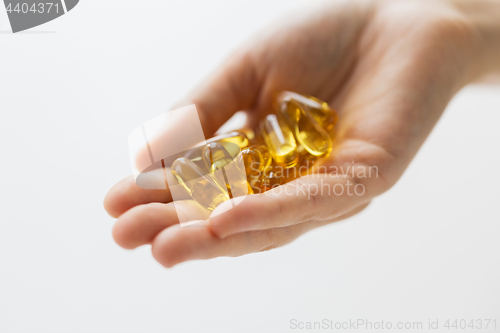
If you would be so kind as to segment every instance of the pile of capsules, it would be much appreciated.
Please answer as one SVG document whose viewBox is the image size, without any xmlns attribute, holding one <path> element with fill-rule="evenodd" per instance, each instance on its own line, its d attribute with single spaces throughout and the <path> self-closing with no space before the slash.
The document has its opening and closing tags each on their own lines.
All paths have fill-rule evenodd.
<svg viewBox="0 0 500 333">
<path fill-rule="evenodd" d="M 285 91 L 277 95 L 273 104 L 275 114 L 269 114 L 260 123 L 256 131 L 246 129 L 220 135 L 208 140 L 206 145 L 191 150 L 173 162 L 171 170 L 177 180 L 195 201 L 210 211 L 226 200 L 244 195 L 264 192 L 297 178 L 306 173 L 316 159 L 327 156 L 331 152 L 337 115 L 335 111 L 329 107 L 327 103 L 312 97 Z"/>
</svg>

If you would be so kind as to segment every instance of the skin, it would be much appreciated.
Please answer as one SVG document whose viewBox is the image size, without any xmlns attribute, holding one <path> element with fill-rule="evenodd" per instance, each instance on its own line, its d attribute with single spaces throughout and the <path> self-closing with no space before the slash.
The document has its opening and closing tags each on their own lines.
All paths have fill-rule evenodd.
<svg viewBox="0 0 500 333">
<path fill-rule="evenodd" d="M 270 110 L 273 94 L 284 89 L 319 97 L 339 112 L 336 140 L 330 157 L 319 162 L 330 170 L 336 167 L 355 167 L 355 174 L 343 175 L 316 174 L 303 177 L 266 193 L 249 196 L 236 207 L 216 216 L 229 202 L 222 203 L 210 218 L 201 222 L 195 227 L 181 228 L 168 190 L 146 190 L 137 186 L 132 177 L 126 178 L 111 188 L 104 201 L 104 206 L 110 215 L 117 218 L 113 231 L 114 240 L 127 250 L 151 243 L 154 258 L 166 268 L 189 260 L 240 255 L 267 250 L 287 244 L 309 230 L 347 218 L 360 212 L 377 196 L 391 188 L 401 176 L 436 123 L 449 101 L 464 85 L 500 70 L 500 5 L 499 1 L 410 1 L 348 1 L 327 4 L 263 32 L 232 55 L 216 73 L 177 106 L 196 104 L 206 137 L 210 136 L 237 111 L 244 110 L 248 113 L 248 126 L 254 126 Z M 332 188 L 336 185 L 345 187 L 359 184 L 365 190 L 363 195 L 338 194 L 316 191 L 326 184 Z M 377 177 L 358 177 L 361 171 L 368 172 L 370 166 L 377 166 Z M 183 209 L 191 209 L 187 202 Z"/>
</svg>

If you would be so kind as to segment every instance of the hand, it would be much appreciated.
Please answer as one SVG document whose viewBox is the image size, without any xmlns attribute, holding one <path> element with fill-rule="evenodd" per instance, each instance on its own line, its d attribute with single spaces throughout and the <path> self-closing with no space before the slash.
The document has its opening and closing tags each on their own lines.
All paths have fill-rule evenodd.
<svg viewBox="0 0 500 333">
<path fill-rule="evenodd" d="M 122 180 L 109 191 L 104 204 L 110 215 L 118 218 L 112 234 L 118 244 L 129 249 L 146 244 L 152 244 L 153 257 L 166 268 L 188 260 L 240 255 L 266 250 L 286 244 L 311 229 L 344 219 L 363 210 L 373 198 L 388 190 L 400 177 L 432 129 L 452 96 L 463 86 L 491 69 L 491 52 L 486 52 L 487 40 L 478 32 L 477 17 L 472 18 L 455 2 L 410 0 L 361 2 L 349 0 L 342 3 L 336 2 L 307 14 L 302 13 L 287 18 L 289 22 L 253 41 L 230 57 L 221 69 L 182 104 L 196 104 L 207 138 L 237 111 L 244 110 L 248 113 L 248 126 L 254 126 L 269 111 L 273 94 L 284 89 L 314 96 L 326 101 L 339 112 L 338 132 L 332 153 L 329 158 L 320 161 L 323 173 L 305 176 L 263 194 L 251 195 L 235 208 L 201 223 L 198 227 L 180 228 L 168 191 L 143 189 L 135 185 L 132 177 Z"/>
</svg>

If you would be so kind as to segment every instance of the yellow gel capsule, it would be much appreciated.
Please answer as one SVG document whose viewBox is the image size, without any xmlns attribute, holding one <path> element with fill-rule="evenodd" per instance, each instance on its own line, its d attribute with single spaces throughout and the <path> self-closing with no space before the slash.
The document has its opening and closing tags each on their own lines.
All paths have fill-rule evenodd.
<svg viewBox="0 0 500 333">
<path fill-rule="evenodd" d="M 309 111 L 294 99 L 289 99 L 285 98 L 278 102 L 278 110 L 282 115 L 294 133 L 295 137 L 300 145 L 307 150 L 308 153 L 318 157 L 328 155 L 332 148 L 332 141 L 329 135 L 326 131 L 316 120 Z"/>
<path fill-rule="evenodd" d="M 187 158 L 181 157 L 174 161 L 171 168 L 173 173 L 180 185 L 184 187 L 191 197 L 202 206 L 212 212 L 220 203 L 230 199 L 228 193 L 213 179 L 202 172 L 192 161 Z"/>
<path fill-rule="evenodd" d="M 237 154 L 231 155 L 225 148 L 230 145 L 236 146 L 231 143 L 216 142 L 213 142 L 208 144 L 203 148 L 202 155 L 207 168 L 212 172 L 211 175 L 216 182 L 221 186 L 226 188 L 230 198 L 238 197 L 252 193 L 251 189 L 249 189 L 243 163 L 237 160 Z M 242 165 L 239 167 L 239 162 Z"/>
<path fill-rule="evenodd" d="M 200 171 L 206 174 L 211 170 L 207 168 L 202 156 L 202 147 L 196 147 L 190 149 L 184 153 L 182 157 L 189 159 L 192 162 L 198 167 Z"/>
<path fill-rule="evenodd" d="M 253 140 L 255 137 L 255 131 L 249 128 L 243 128 L 235 131 L 238 132 L 239 132 L 244 134 L 249 141 Z"/>
<path fill-rule="evenodd" d="M 219 135 L 215 137 L 211 138 L 206 141 L 207 143 L 208 144 L 213 142 L 217 142 L 232 143 L 237 145 L 241 148 L 248 146 L 249 142 L 249 141 L 245 134 L 241 131 L 235 131 L 228 133 Z"/>
<path fill-rule="evenodd" d="M 338 120 L 337 114 L 334 110 L 329 107 L 327 103 L 316 98 L 312 96 L 301 95 L 293 92 L 285 91 L 279 94 L 276 100 L 276 104 L 275 108 L 278 109 L 280 104 L 289 102 L 289 101 L 293 100 L 309 112 L 312 116 L 326 131 L 330 133 L 332 131 Z"/>
<path fill-rule="evenodd" d="M 264 169 L 270 166 L 272 162 L 272 158 L 268 148 L 264 145 L 260 145 L 255 147 L 256 150 L 260 151 L 261 155 L 262 153 L 263 161 L 263 166 L 262 168 Z"/>
<path fill-rule="evenodd" d="M 267 167 L 271 164 L 272 160 L 269 151 L 266 146 L 262 145 L 257 146 L 251 146 L 246 148 L 242 150 L 239 156 L 243 163 L 242 163 L 245 167 L 245 171 L 247 176 L 255 177 L 260 175 L 264 170 Z"/>
<path fill-rule="evenodd" d="M 309 111 L 316 120 L 333 138 L 333 130 L 338 120 L 338 116 L 336 112 L 327 105 L 329 104 L 309 95 L 307 99 L 310 103 L 305 105 L 309 108 Z"/>
<path fill-rule="evenodd" d="M 252 186 L 251 187 L 250 182 L 247 181 L 246 183 L 248 194 L 249 195 L 254 194 L 254 190 Z"/>
<path fill-rule="evenodd" d="M 261 133 L 272 157 L 276 163 L 285 167 L 285 168 L 292 167 L 298 162 L 298 154 L 296 150 L 297 146 L 293 133 L 282 119 L 273 114 L 270 114 L 261 122 L 260 127 Z"/>
<path fill-rule="evenodd" d="M 260 183 L 260 188 L 262 192 L 264 192 L 283 184 L 285 179 L 284 177 L 285 173 L 283 168 L 279 166 L 270 166 L 265 169 L 262 177 Z"/>
<path fill-rule="evenodd" d="M 253 193 L 262 193 L 263 191 L 261 188 L 262 179 L 261 175 L 257 176 L 247 176 L 248 183 Z"/>
<path fill-rule="evenodd" d="M 203 148 L 202 153 L 202 158 L 205 164 L 206 168 L 212 172 L 221 169 L 233 161 L 233 158 L 226 148 L 221 143 L 213 142 L 208 144 Z"/>
</svg>

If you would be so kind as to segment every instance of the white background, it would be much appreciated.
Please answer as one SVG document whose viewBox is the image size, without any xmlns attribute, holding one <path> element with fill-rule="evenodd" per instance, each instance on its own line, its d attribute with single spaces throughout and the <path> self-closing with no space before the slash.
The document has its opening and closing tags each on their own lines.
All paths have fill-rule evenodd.
<svg viewBox="0 0 500 333">
<path fill-rule="evenodd" d="M 500 330 L 500 191 L 499 152 L 500 87 L 476 86 L 466 88 L 454 98 L 438 125 L 400 182 L 360 215 L 342 223 L 315 230 L 284 248 L 234 259 L 224 258 L 203 262 L 189 262 L 167 271 L 154 261 L 147 246 L 130 252 L 117 247 L 111 237 L 112 220 L 101 206 L 106 190 L 130 172 L 127 145 L 128 133 L 141 123 L 162 113 L 216 67 L 232 49 L 289 8 L 308 1 L 167 1 L 83 0 L 73 11 L 57 20 L 21 34 L 0 33 L 0 332 L 290 332 L 290 319 L 302 321 L 365 319 L 373 321 L 423 321 L 426 325 L 428 320 L 496 318 Z M 7 30 L 5 11 L 0 10 L 1 28 Z"/>
</svg>

